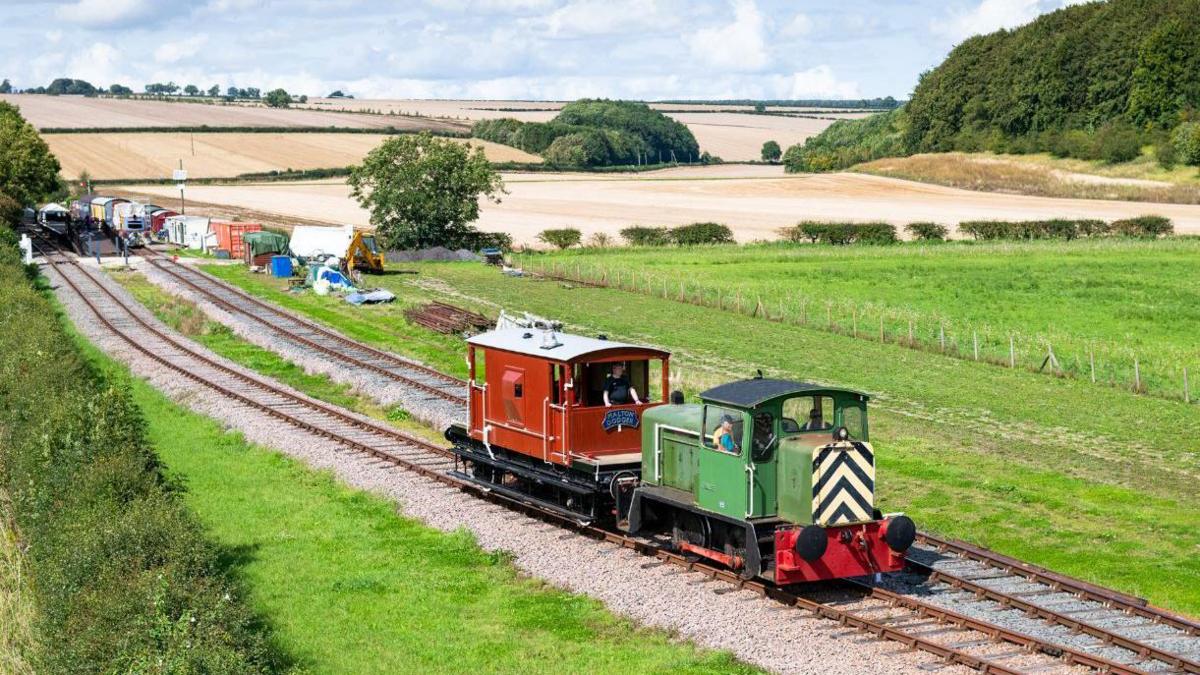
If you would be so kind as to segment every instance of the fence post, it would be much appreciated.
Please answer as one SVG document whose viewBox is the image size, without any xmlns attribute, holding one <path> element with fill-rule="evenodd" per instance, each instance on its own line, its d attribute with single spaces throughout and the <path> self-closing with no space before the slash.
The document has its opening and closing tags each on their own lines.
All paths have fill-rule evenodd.
<svg viewBox="0 0 1200 675">
<path fill-rule="evenodd" d="M 807 299 L 805 298 L 801 300 L 801 325 L 807 325 Z"/>
<path fill-rule="evenodd" d="M 832 329 L 831 308 L 831 303 L 827 302 L 826 304 L 827 308 L 827 329 Z"/>
<path fill-rule="evenodd" d="M 883 315 L 881 312 L 879 323 L 879 334 L 880 342 L 882 345 L 885 341 L 884 324 L 884 320 Z"/>
<path fill-rule="evenodd" d="M 978 340 L 977 331 L 973 330 L 973 346 L 974 360 L 977 361 L 979 360 L 979 345 Z"/>
<path fill-rule="evenodd" d="M 1184 393 L 1185 403 L 1190 404 L 1190 391 L 1188 377 L 1188 371 L 1185 366 L 1183 369 L 1183 375 Z"/>
<path fill-rule="evenodd" d="M 1135 373 L 1135 392 L 1139 394 L 1141 390 L 1140 373 L 1140 364 L 1138 359 L 1135 355 L 1134 359 Z"/>
<path fill-rule="evenodd" d="M 1013 336 L 1010 333 L 1010 368 L 1015 368 L 1015 345 Z"/>
<path fill-rule="evenodd" d="M 908 342 L 910 347 L 912 347 L 914 343 L 914 331 L 913 322 L 911 318 L 908 321 Z"/>
<path fill-rule="evenodd" d="M 721 287 L 718 287 L 716 300 L 718 309 L 723 309 L 722 291 Z"/>
<path fill-rule="evenodd" d="M 939 340 L 940 348 L 943 353 L 945 352 L 945 337 L 944 324 L 939 324 Z"/>
<path fill-rule="evenodd" d="M 852 333 L 853 337 L 857 338 L 857 308 L 853 306 L 852 311 Z"/>
<path fill-rule="evenodd" d="M 742 314 L 742 297 L 739 289 L 736 293 L 736 310 L 738 314 Z"/>
<path fill-rule="evenodd" d="M 1093 384 L 1096 382 L 1096 377 L 1094 357 L 1094 350 L 1089 347 L 1089 360 L 1091 380 Z"/>
</svg>

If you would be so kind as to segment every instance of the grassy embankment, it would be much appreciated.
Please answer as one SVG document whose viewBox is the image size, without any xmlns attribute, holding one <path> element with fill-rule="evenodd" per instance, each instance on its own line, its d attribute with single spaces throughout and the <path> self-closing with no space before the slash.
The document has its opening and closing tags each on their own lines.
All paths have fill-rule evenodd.
<svg viewBox="0 0 1200 675">
<path fill-rule="evenodd" d="M 21 553 L 16 531 L 12 526 L 13 520 L 9 511 L 7 495 L 0 491 L 0 626 L 5 627 L 0 632 L 0 673 L 11 675 L 31 675 L 34 671 L 30 662 L 35 650 L 33 627 L 36 611 L 28 570 Z"/>
<path fill-rule="evenodd" d="M 1097 160 L 1056 158 L 1047 153 L 1024 155 L 1000 155 L 989 153 L 966 153 L 951 152 L 879 159 L 855 165 L 851 171 L 979 191 L 1010 193 L 1062 198 L 1100 199 L 1162 203 L 1200 204 L 1200 178 L 1195 167 L 1179 166 L 1169 170 L 1163 168 L 1148 154 L 1130 162 L 1110 164 Z M 1096 178 L 1074 176 L 1070 174 L 1082 174 Z M 1155 181 L 1161 184 L 1134 181 Z"/>
<path fill-rule="evenodd" d="M 876 395 L 871 430 L 881 458 L 879 502 L 884 509 L 906 509 L 926 529 L 976 542 L 1058 570 L 1135 593 L 1182 611 L 1200 614 L 1200 565 L 1194 553 L 1200 542 L 1193 515 L 1200 506 L 1193 484 L 1200 473 L 1195 438 L 1200 437 L 1200 411 L 1194 406 L 1140 396 L 1071 379 L 1051 378 L 784 324 L 751 321 L 712 309 L 626 292 L 502 277 L 495 270 L 472 264 L 424 264 L 419 278 L 392 276 L 376 280 L 408 301 L 424 295 L 495 313 L 498 306 L 556 316 L 572 329 L 668 346 L 689 393 L 726 379 L 749 376 L 758 366 L 773 374 L 860 388 Z M 431 344 L 441 348 L 430 362 L 462 375 L 461 346 L 439 336 L 409 340 L 414 328 L 383 313 L 363 313 L 334 298 L 285 294 L 281 282 L 229 267 L 208 269 L 244 288 L 373 343 L 404 353 L 428 354 Z"/>
<path fill-rule="evenodd" d="M 879 342 L 881 326 L 888 342 L 908 342 L 910 320 L 914 343 L 941 352 L 943 330 L 946 352 L 973 360 L 977 336 L 981 360 L 1008 366 L 1011 336 L 1018 368 L 1039 369 L 1051 345 L 1064 373 L 1090 381 L 1093 362 L 1099 382 L 1132 389 L 1135 383 L 1135 357 L 1143 390 L 1163 397 L 1184 398 L 1183 369 L 1189 368 L 1193 392 L 1200 377 L 1200 357 L 1193 338 L 1200 329 L 1200 279 L 1194 271 L 1200 240 L 1190 238 L 1155 241 L 1112 239 L 1065 242 L 910 244 L 888 247 L 837 247 L 778 244 L 690 249 L 685 254 L 671 248 L 589 249 L 525 258 L 526 265 L 556 270 L 572 278 L 607 281 L 649 292 L 679 299 L 681 279 L 690 300 L 752 313 L 760 298 L 772 318 Z"/>
<path fill-rule="evenodd" d="M 129 379 L 135 402 L 148 414 L 148 432 L 169 472 L 188 487 L 184 499 L 237 568 L 254 608 L 272 622 L 279 645 L 293 658 L 296 672 L 557 672 L 561 669 L 639 672 L 755 672 L 722 653 L 703 652 L 671 641 L 665 633 L 640 629 L 608 614 L 597 601 L 551 589 L 520 576 L 503 554 L 483 553 L 466 533 L 445 534 L 398 515 L 393 501 L 344 487 L 331 474 L 312 471 L 279 453 L 249 444 L 238 434 L 224 431 L 217 422 L 184 409 L 141 380 Z M 129 378 L 126 370 L 84 342 L 87 357 L 115 378 Z"/>
</svg>

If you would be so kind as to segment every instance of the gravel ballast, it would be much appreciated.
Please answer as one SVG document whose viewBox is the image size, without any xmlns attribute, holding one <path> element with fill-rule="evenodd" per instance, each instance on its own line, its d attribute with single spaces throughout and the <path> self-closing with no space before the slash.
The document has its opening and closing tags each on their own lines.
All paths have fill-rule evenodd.
<svg viewBox="0 0 1200 675">
<path fill-rule="evenodd" d="M 300 459 L 313 468 L 330 470 L 348 485 L 393 498 L 404 514 L 445 532 L 467 529 L 486 551 L 510 551 L 514 564 L 523 572 L 564 589 L 598 598 L 616 613 L 646 625 L 668 630 L 703 647 L 730 650 L 740 659 L 772 671 L 791 673 L 961 673 L 967 669 L 943 665 L 932 655 L 906 651 L 901 645 L 882 641 L 764 599 L 749 591 L 734 591 L 727 585 L 609 544 L 601 544 L 430 481 L 386 463 L 346 449 L 330 440 L 280 424 L 240 405 L 233 404 L 210 389 L 179 376 L 135 350 L 100 326 L 80 299 L 48 268 L 66 312 L 86 337 L 172 399 L 241 433 L 250 441 Z M 118 284 L 106 278 L 104 284 L 133 307 L 137 303 Z M 141 307 L 137 314 L 168 334 L 177 335 Z M 192 343 L 195 349 L 221 363 L 233 364 Z"/>
</svg>

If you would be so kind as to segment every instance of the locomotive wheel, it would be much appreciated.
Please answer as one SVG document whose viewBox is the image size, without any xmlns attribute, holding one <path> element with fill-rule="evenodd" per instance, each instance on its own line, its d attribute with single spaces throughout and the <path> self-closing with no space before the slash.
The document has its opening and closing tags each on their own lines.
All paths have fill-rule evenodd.
<svg viewBox="0 0 1200 675">
<path fill-rule="evenodd" d="M 698 546 L 708 547 L 711 536 L 711 528 L 706 518 L 687 511 L 675 511 L 672 530 L 672 545 L 677 551 L 684 542 Z"/>
</svg>

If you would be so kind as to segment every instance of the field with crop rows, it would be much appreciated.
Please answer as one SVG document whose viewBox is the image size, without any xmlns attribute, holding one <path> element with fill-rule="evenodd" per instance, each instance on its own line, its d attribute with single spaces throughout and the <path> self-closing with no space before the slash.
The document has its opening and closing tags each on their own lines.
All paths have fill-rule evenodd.
<svg viewBox="0 0 1200 675">
<path fill-rule="evenodd" d="M 169 178 L 181 159 L 191 178 L 229 178 L 248 173 L 344 167 L 359 163 L 368 152 L 378 146 L 387 136 L 382 134 L 338 133 L 122 133 L 99 133 L 43 134 L 44 138 L 62 165 L 62 175 L 71 180 L 85 170 L 95 179 L 126 179 Z M 472 139 L 471 144 L 482 146 L 489 159 L 496 162 L 540 162 L 541 158 L 508 146 Z"/>
<path fill-rule="evenodd" d="M 1189 238 L 1154 241 L 1109 239 L 1096 241 L 921 245 L 842 248 L 785 244 L 689 249 L 588 249 L 560 254 L 527 256 L 521 261 L 526 267 L 649 293 L 872 340 L 906 344 L 999 365 L 1062 373 L 1081 379 L 1097 382 L 1167 397 L 1185 398 L 1184 369 L 1189 369 L 1191 398 L 1200 390 L 1200 353 L 1194 336 L 1200 331 L 1200 278 L 1195 267 L 1200 241 Z M 1052 350 L 1058 365 L 1046 359 Z"/>
</svg>

